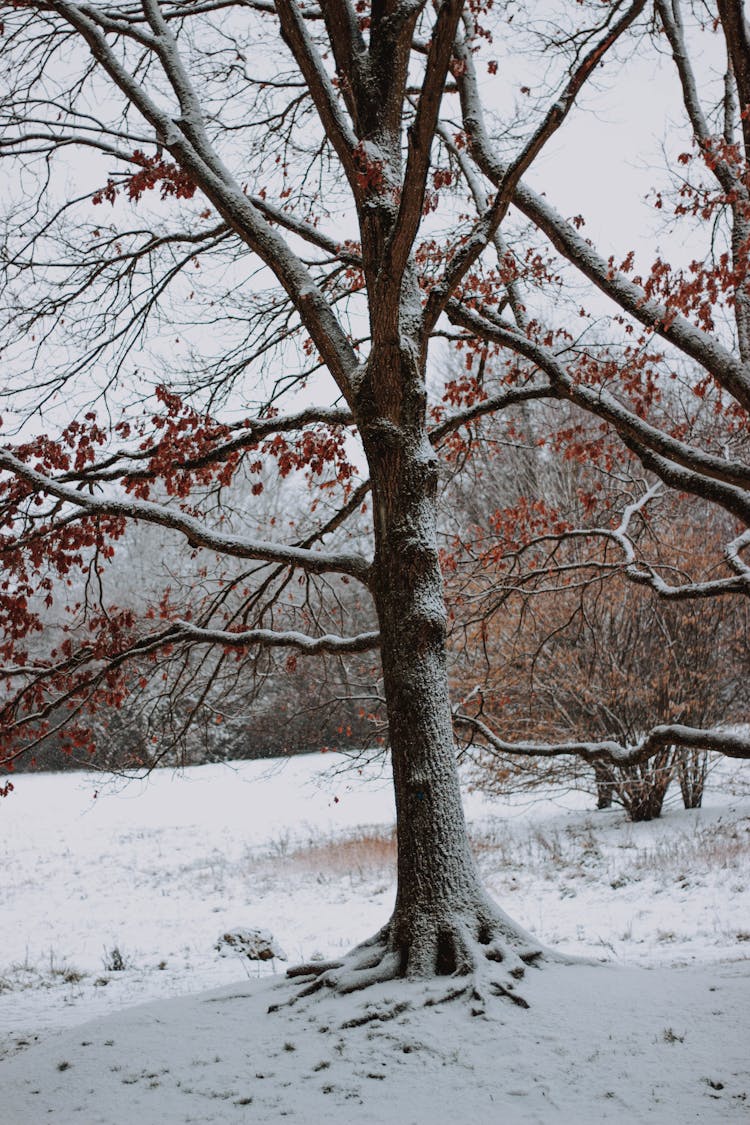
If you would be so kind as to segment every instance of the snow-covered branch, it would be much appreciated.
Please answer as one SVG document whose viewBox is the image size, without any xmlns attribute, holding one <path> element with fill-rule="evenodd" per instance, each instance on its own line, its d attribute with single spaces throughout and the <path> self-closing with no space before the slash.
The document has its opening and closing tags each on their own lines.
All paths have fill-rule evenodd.
<svg viewBox="0 0 750 1125">
<path fill-rule="evenodd" d="M 208 549 L 231 557 L 251 559 L 298 567 L 310 573 L 336 572 L 346 574 L 366 584 L 370 563 L 362 556 L 343 552 L 329 554 L 221 532 L 207 527 L 198 519 L 172 507 L 147 501 L 111 499 L 93 496 L 34 469 L 6 450 L 0 450 L 0 466 L 28 484 L 35 492 L 52 496 L 78 509 L 82 515 L 118 517 L 158 525 L 182 535 L 192 547 Z"/>
<path fill-rule="evenodd" d="M 496 183 L 497 191 L 487 210 L 481 215 L 472 232 L 455 247 L 444 276 L 433 289 L 428 300 L 424 318 L 429 329 L 435 324 L 450 296 L 492 240 L 507 212 L 521 178 L 529 169 L 547 142 L 564 123 L 581 89 L 611 47 L 633 23 L 644 9 L 646 0 L 636 0 L 619 19 L 609 27 L 598 43 L 591 49 L 569 77 L 564 89 L 547 111 L 543 118 L 512 162 L 505 167 L 502 178 Z M 459 63 L 458 70 L 468 76 L 467 82 L 475 81 L 470 42 L 457 40 L 455 50 Z M 468 31 L 471 21 L 468 15 L 465 19 Z"/>
<path fill-rule="evenodd" d="M 670 463 L 674 466 L 674 487 L 693 492 L 720 504 L 743 520 L 750 521 L 750 465 L 705 452 L 695 445 L 682 441 L 650 423 L 628 408 L 601 386 L 592 387 L 574 379 L 552 349 L 538 343 L 485 309 L 481 314 L 454 300 L 446 307 L 449 318 L 482 338 L 497 342 L 530 360 L 545 372 L 557 392 L 588 412 L 605 419 L 616 429 L 626 444 L 634 444 L 641 460 L 648 451 L 653 454 L 646 465 L 665 479 Z"/>
<path fill-rule="evenodd" d="M 554 743 L 512 742 L 500 738 L 481 719 L 455 711 L 453 717 L 455 725 L 467 727 L 480 736 L 489 749 L 503 755 L 546 758 L 565 756 L 577 756 L 590 763 L 601 762 L 618 766 L 635 765 L 647 761 L 661 750 L 669 746 L 712 751 L 734 758 L 750 759 L 750 738 L 732 731 L 694 728 L 680 724 L 663 724 L 655 726 L 635 745 L 626 745 L 611 739 Z"/>
<path fill-rule="evenodd" d="M 336 654 L 358 653 L 379 649 L 379 632 L 368 632 L 349 637 L 330 634 L 313 637 L 295 630 L 279 631 L 264 629 L 232 631 L 200 627 L 179 619 L 175 624 L 178 639 L 184 638 L 198 643 L 243 648 L 291 648 L 309 656 L 322 653 Z"/>
<path fill-rule="evenodd" d="M 158 138 L 241 238 L 273 272 L 288 294 L 342 392 L 349 398 L 357 376 L 358 362 L 355 352 L 325 296 L 306 267 L 294 253 L 288 244 L 252 203 L 206 139 L 201 123 L 190 118 L 175 120 L 149 92 L 144 84 L 125 65 L 92 14 L 82 7 L 67 0 L 51 0 L 49 7 L 63 17 L 85 40 L 94 58 L 126 98 L 153 127 Z M 175 95 L 189 101 L 191 95 L 180 86 L 176 47 L 161 40 L 160 51 L 169 56 L 170 81 L 177 84 Z M 279 6 L 288 11 L 288 18 L 296 26 L 296 4 L 286 3 Z"/>
<path fill-rule="evenodd" d="M 401 277 L 413 248 L 414 239 L 421 222 L 432 143 L 463 6 L 462 0 L 444 0 L 439 6 L 425 64 L 425 74 L 418 100 L 415 118 L 408 134 L 408 154 L 397 218 L 390 235 L 388 250 L 384 257 L 388 272 L 387 278 L 381 279 L 382 299 L 387 291 L 394 292 L 393 279 Z"/>
<path fill-rule="evenodd" d="M 539 400 L 557 397 L 555 389 L 549 384 L 543 384 L 516 388 L 492 395 L 451 414 L 430 430 L 429 437 L 433 446 L 438 446 L 445 436 L 481 418 L 501 411 L 512 406 Z"/>
<path fill-rule="evenodd" d="M 642 286 L 633 281 L 607 260 L 554 209 L 545 197 L 535 192 L 521 180 L 515 186 L 513 204 L 546 235 L 557 251 L 633 318 L 671 343 L 717 377 L 731 394 L 746 408 L 750 408 L 750 373 L 743 362 L 724 346 L 716 336 L 694 325 L 676 309 L 667 307 L 646 293 Z M 500 190 L 510 167 L 498 158 L 488 132 L 473 61 L 468 58 L 466 67 L 458 79 L 463 121 L 471 154 L 483 174 Z"/>
<path fill-rule="evenodd" d="M 678 601 L 713 597 L 728 594 L 741 594 L 750 595 L 750 569 L 741 557 L 741 552 L 750 542 L 750 531 L 744 532 L 725 546 L 725 557 L 729 566 L 735 571 L 736 576 L 675 584 L 667 582 L 657 568 L 645 560 L 637 557 L 630 533 L 630 525 L 635 515 L 644 511 L 649 503 L 661 494 L 660 484 L 652 484 L 637 500 L 626 506 L 618 527 L 601 528 L 563 533 L 559 538 L 584 537 L 598 537 L 615 542 L 622 549 L 625 574 L 634 582 L 651 588 L 662 598 Z"/>
</svg>

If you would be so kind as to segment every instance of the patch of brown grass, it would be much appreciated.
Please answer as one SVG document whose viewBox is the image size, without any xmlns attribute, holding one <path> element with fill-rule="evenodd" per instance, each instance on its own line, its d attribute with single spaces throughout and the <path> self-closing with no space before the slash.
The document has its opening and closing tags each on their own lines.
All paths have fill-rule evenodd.
<svg viewBox="0 0 750 1125">
<path fill-rule="evenodd" d="M 310 840 L 308 844 L 289 850 L 284 856 L 273 857 L 273 864 L 282 863 L 287 871 L 290 865 L 302 872 L 333 877 L 348 876 L 359 879 L 378 874 L 395 875 L 396 863 L 396 846 L 395 829 L 383 830 L 366 828 L 346 836 L 332 836 Z"/>
</svg>

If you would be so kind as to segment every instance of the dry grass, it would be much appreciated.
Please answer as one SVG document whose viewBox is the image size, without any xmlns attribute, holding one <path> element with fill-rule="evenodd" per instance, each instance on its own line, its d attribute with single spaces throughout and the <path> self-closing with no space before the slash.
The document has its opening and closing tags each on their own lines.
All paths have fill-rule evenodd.
<svg viewBox="0 0 750 1125">
<path fill-rule="evenodd" d="M 696 826 L 694 830 L 681 832 L 667 838 L 650 848 L 641 849 L 633 858 L 632 867 L 635 873 L 650 875 L 664 873 L 674 876 L 677 880 L 688 877 L 685 873 L 693 873 L 713 869 L 738 869 L 750 863 L 750 817 L 738 821 L 718 822 L 703 826 Z"/>
<path fill-rule="evenodd" d="M 747 870 L 750 866 L 750 818 L 729 819 L 676 827 L 662 822 L 648 838 L 640 840 L 626 821 L 614 826 L 610 817 L 596 815 L 566 826 L 529 826 L 527 831 L 519 831 L 518 823 L 499 821 L 474 829 L 470 835 L 473 850 L 485 877 L 502 872 L 522 880 L 525 875 L 555 882 L 573 877 L 619 886 L 652 878 L 668 884 L 686 879 L 688 875 L 722 869 Z M 287 875 L 290 870 L 322 880 L 346 878 L 353 882 L 396 877 L 396 845 L 394 829 L 365 828 L 345 836 L 329 836 L 294 845 L 286 838 L 280 838 L 263 858 L 263 872 L 272 878 L 282 866 Z"/>
<path fill-rule="evenodd" d="M 311 840 L 305 845 L 292 848 L 275 847 L 267 860 L 272 866 L 283 865 L 286 871 L 292 866 L 301 873 L 358 879 L 395 875 L 396 865 L 396 847 L 395 830 L 362 829 L 347 836 L 330 836 Z"/>
<path fill-rule="evenodd" d="M 24 961 L 11 964 L 0 978 L 0 993 L 5 992 L 44 988 L 51 988 L 58 984 L 77 985 L 88 975 L 72 965 L 64 958 L 58 959 L 51 949 L 48 956 L 33 964 L 27 955 Z"/>
</svg>

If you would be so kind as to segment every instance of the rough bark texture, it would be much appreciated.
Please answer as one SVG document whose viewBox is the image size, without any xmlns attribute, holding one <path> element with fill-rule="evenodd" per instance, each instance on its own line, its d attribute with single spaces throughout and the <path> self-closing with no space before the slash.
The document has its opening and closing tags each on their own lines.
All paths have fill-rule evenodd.
<svg viewBox="0 0 750 1125">
<path fill-rule="evenodd" d="M 453 737 L 446 657 L 446 615 L 436 533 L 437 460 L 426 435 L 424 368 L 413 358 L 416 349 L 402 349 L 398 368 L 371 370 L 364 394 L 364 411 L 372 419 L 361 426 L 372 477 L 375 544 L 372 585 L 379 620 L 397 815 L 398 887 L 393 916 L 380 933 L 339 962 L 297 967 L 289 974 L 306 978 L 303 996 L 327 985 L 348 992 L 391 977 L 426 978 L 456 976 L 446 995 L 469 994 L 475 1013 L 483 1011 L 487 990 L 526 1005 L 514 989 L 526 966 L 542 955 L 542 947 L 493 903 L 483 888 L 471 852 L 463 813 Z"/>
<path fill-rule="evenodd" d="M 376 483 L 374 492 L 376 533 L 375 594 L 381 632 L 385 691 L 387 701 L 398 821 L 398 892 L 390 943 L 399 956 L 402 971 L 414 976 L 457 969 L 457 953 L 447 932 L 453 912 L 476 912 L 484 899 L 469 850 L 455 766 L 445 650 L 446 623 L 435 529 L 436 458 L 416 419 L 369 453 Z"/>
</svg>

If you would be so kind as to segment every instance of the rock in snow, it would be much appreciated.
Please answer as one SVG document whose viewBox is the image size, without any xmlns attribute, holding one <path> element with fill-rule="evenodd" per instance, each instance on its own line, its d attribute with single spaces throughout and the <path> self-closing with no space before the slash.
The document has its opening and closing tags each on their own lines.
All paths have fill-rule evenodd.
<svg viewBox="0 0 750 1125">
<path fill-rule="evenodd" d="M 250 929 L 238 927 L 221 933 L 214 947 L 221 956 L 228 956 L 233 953 L 246 957 L 250 960 L 268 961 L 272 959 L 287 960 L 287 956 L 271 932 L 265 929 Z"/>
</svg>

